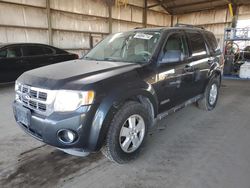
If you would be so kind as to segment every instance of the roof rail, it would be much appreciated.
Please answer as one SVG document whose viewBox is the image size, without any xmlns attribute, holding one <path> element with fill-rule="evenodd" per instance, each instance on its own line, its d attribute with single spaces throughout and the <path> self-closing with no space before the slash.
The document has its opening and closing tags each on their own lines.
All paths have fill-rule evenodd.
<svg viewBox="0 0 250 188">
<path fill-rule="evenodd" d="M 205 31 L 205 28 L 201 26 L 199 26 L 188 24 L 177 23 L 176 25 L 175 23 L 175 27 L 184 27 L 197 28 L 204 29 Z"/>
</svg>

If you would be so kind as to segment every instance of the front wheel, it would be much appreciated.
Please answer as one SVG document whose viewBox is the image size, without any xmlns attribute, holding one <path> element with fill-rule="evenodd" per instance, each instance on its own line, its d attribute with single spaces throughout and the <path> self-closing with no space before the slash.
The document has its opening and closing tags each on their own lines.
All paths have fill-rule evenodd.
<svg viewBox="0 0 250 188">
<path fill-rule="evenodd" d="M 138 102 L 131 101 L 124 104 L 118 111 L 115 115 L 112 121 L 108 131 L 105 144 L 102 149 L 103 154 L 112 161 L 121 164 L 128 162 L 131 160 L 136 158 L 140 151 L 142 145 L 143 145 L 147 132 L 148 126 L 150 125 L 151 117 L 146 107 Z"/>
<path fill-rule="evenodd" d="M 205 91 L 204 96 L 204 97 L 197 102 L 199 107 L 200 108 L 204 110 L 210 111 L 214 109 L 217 103 L 219 93 L 219 89 L 220 83 L 218 78 L 217 77 L 213 77 L 208 84 Z"/>
</svg>

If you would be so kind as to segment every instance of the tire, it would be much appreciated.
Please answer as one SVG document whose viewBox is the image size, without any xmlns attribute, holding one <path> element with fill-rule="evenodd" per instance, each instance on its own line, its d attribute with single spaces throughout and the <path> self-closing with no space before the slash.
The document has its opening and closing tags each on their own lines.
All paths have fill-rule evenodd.
<svg viewBox="0 0 250 188">
<path fill-rule="evenodd" d="M 198 101 L 197 102 L 199 108 L 208 111 L 210 111 L 214 109 L 217 103 L 219 93 L 220 83 L 219 78 L 217 77 L 212 77 L 207 86 L 205 90 L 203 98 Z"/>
<path fill-rule="evenodd" d="M 135 159 L 138 155 L 144 143 L 148 128 L 152 120 L 152 118 L 149 112 L 145 107 L 145 106 L 138 102 L 131 101 L 125 103 L 117 112 L 114 116 L 107 133 L 105 144 L 102 148 L 102 153 L 110 160 L 119 164 L 123 164 Z M 132 125 L 136 125 L 133 127 L 137 130 L 132 130 Z M 143 125 L 144 122 L 144 127 Z"/>
</svg>

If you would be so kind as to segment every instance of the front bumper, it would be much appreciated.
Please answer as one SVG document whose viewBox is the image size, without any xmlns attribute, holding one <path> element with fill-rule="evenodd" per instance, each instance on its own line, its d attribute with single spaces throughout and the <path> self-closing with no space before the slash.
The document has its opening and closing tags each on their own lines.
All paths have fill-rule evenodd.
<svg viewBox="0 0 250 188">
<path fill-rule="evenodd" d="M 26 108 L 19 103 L 15 101 L 13 104 L 13 110 L 15 118 L 19 126 L 27 133 L 38 140 L 53 146 L 64 149 L 71 148 L 80 148 L 89 151 L 89 142 L 88 144 L 89 136 L 89 132 L 91 124 L 93 118 L 90 111 L 94 110 L 95 106 L 88 106 L 80 108 L 79 110 L 71 113 L 53 113 L 47 117 L 37 114 L 31 110 L 30 121 L 29 125 L 27 126 L 17 121 L 17 115 L 16 111 L 17 107 Z M 73 143 L 67 144 L 60 141 L 57 135 L 58 131 L 62 129 L 68 129 L 75 132 L 77 135 L 77 139 Z"/>
</svg>

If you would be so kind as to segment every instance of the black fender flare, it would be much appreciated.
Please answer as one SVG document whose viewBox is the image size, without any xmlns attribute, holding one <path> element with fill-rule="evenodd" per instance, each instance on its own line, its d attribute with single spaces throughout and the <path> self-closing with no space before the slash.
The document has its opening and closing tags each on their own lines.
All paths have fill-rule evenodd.
<svg viewBox="0 0 250 188">
<path fill-rule="evenodd" d="M 114 115 L 121 105 L 128 99 L 135 96 L 143 96 L 149 99 L 154 109 L 154 115 L 156 118 L 158 107 L 158 100 L 154 89 L 150 84 L 146 83 L 143 88 L 138 88 L 138 86 L 134 85 L 134 87 L 129 89 L 130 90 L 126 90 L 126 88 L 117 88 L 113 90 L 105 97 L 104 97 L 97 110 L 94 116 L 90 129 L 88 143 L 88 148 L 92 151 L 96 151 L 100 150 L 104 143 L 107 131 L 112 120 Z"/>
</svg>

